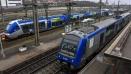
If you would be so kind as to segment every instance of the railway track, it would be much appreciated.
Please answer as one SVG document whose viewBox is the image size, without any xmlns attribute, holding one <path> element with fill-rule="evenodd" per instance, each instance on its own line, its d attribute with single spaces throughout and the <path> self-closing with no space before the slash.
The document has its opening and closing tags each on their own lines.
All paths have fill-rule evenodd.
<svg viewBox="0 0 131 74">
<path fill-rule="evenodd" d="M 38 70 L 39 69 L 44 67 L 50 64 L 55 61 L 56 61 L 56 55 L 57 51 L 53 52 L 52 52 L 45 56 L 35 61 L 34 61 L 31 63 L 27 65 L 22 68 L 21 68 L 18 70 L 17 70 L 11 74 L 31 74 Z"/>
<path fill-rule="evenodd" d="M 30 59 L 31 60 L 25 61 L 25 62 L 13 67 L 10 69 L 6 70 L 3 74 L 34 74 L 34 72 L 36 72 L 38 70 L 47 66 L 53 62 L 57 61 L 56 60 L 56 54 L 58 51 L 56 46 L 55 48 L 41 54 L 35 57 Z"/>
</svg>

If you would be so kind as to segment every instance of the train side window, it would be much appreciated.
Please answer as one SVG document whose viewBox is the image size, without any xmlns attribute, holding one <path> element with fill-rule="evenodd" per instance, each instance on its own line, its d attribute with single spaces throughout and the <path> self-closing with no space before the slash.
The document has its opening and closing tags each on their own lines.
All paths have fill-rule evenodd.
<svg viewBox="0 0 131 74">
<path fill-rule="evenodd" d="M 55 26 L 53 27 L 57 26 L 57 23 L 59 22 L 52 22 L 52 26 Z"/>
<path fill-rule="evenodd" d="M 39 28 L 41 29 L 45 29 L 45 24 L 46 23 L 42 22 L 40 23 L 39 24 Z"/>
<path fill-rule="evenodd" d="M 60 22 L 61 26 L 63 23 L 61 20 Z"/>
<path fill-rule="evenodd" d="M 21 26 L 24 33 L 29 33 L 27 32 L 33 31 L 34 26 L 32 25 L 34 24 L 26 24 L 28 25 L 23 25 Z"/>
<path fill-rule="evenodd" d="M 108 35 L 112 34 L 114 27 L 114 25 L 110 25 L 112 26 L 107 27 L 106 36 L 110 36 Z"/>
</svg>

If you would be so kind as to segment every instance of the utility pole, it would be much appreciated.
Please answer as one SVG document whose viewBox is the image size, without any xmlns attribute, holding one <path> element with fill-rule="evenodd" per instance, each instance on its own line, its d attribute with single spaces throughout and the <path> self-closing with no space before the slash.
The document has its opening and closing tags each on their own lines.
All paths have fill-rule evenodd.
<svg viewBox="0 0 131 74">
<path fill-rule="evenodd" d="M 105 5 L 106 3 L 106 8 L 108 8 L 108 3 L 109 5 L 108 0 L 106 0 Z"/>
<path fill-rule="evenodd" d="M 7 0 L 6 1 L 6 7 L 8 7 L 8 3 Z"/>
<path fill-rule="evenodd" d="M 45 28 L 48 28 L 48 6 L 49 8 L 48 3 L 48 1 L 46 1 L 47 3 L 43 3 L 45 12 L 46 19 L 45 24 Z"/>
<path fill-rule="evenodd" d="M 39 28 L 38 19 L 37 6 L 37 0 L 32 0 L 33 8 L 33 18 L 35 31 L 35 45 L 37 46 L 41 45 L 39 43 Z"/>
<path fill-rule="evenodd" d="M 69 2 L 67 4 L 66 2 L 67 10 L 67 14 L 69 19 L 68 20 L 68 24 L 71 19 L 71 8 L 72 4 L 73 3 Z"/>
<path fill-rule="evenodd" d="M 99 17 L 99 21 L 101 21 L 101 16 L 102 12 L 101 14 L 102 4 L 102 0 L 100 0 L 99 3 L 99 10 L 100 14 Z"/>
<path fill-rule="evenodd" d="M 48 3 L 44 3 L 45 14 L 47 21 L 48 19 Z"/>
<path fill-rule="evenodd" d="M 129 12 L 131 9 L 131 1 L 129 0 Z"/>
<path fill-rule="evenodd" d="M 27 5 L 25 1 L 26 0 L 21 0 L 23 1 L 22 5 L 23 4 L 25 12 L 25 16 L 27 19 L 28 14 L 27 13 Z"/>
<path fill-rule="evenodd" d="M 1 26 L 5 25 L 4 24 L 4 17 L 2 4 L 0 4 L 1 6 L 0 5 L 1 9 L 1 13 L 2 21 L 2 25 Z"/>
<path fill-rule="evenodd" d="M 116 13 L 117 17 L 119 14 L 119 10 L 120 4 L 119 6 L 120 1 L 121 0 L 118 1 L 117 10 L 117 15 Z"/>
</svg>

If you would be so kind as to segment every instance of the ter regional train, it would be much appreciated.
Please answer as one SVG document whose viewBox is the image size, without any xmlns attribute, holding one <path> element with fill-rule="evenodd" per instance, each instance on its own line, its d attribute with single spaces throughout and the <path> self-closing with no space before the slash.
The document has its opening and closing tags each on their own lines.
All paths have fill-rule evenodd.
<svg viewBox="0 0 131 74">
<path fill-rule="evenodd" d="M 9 23 L 6 28 L 6 32 L 2 34 L 2 39 L 6 39 L 7 40 L 16 38 L 20 36 L 34 33 L 34 29 L 33 20 L 31 19 L 21 20 L 23 19 L 17 19 L 19 20 L 14 20 L 10 22 Z M 44 17 L 42 17 L 38 18 L 39 26 L 40 31 L 45 31 L 58 27 L 64 26 L 64 23 L 68 22 L 68 18 L 69 19 L 67 15 L 52 15 L 54 16 L 50 16 L 49 15 L 48 20 Z M 83 18 L 83 16 L 87 16 L 86 15 L 78 13 L 71 14 L 71 17 L 70 17 L 72 21 L 76 21 Z"/>
<path fill-rule="evenodd" d="M 74 68 L 72 69 L 77 69 L 81 67 L 83 63 L 87 60 L 95 53 L 101 50 L 115 35 L 130 21 L 131 17 L 131 13 L 125 13 L 119 16 L 119 17 L 107 19 L 98 23 L 96 23 L 92 25 L 85 27 L 82 28 L 77 30 L 72 31 L 64 35 L 63 39 L 61 43 L 59 51 L 57 57 L 57 59 L 61 62 L 67 63 L 70 67 L 71 69 Z"/>
<path fill-rule="evenodd" d="M 97 15 L 97 13 L 95 14 L 91 14 L 87 12 L 83 13 L 73 13 L 72 12 L 71 17 L 69 17 L 66 15 L 57 15 L 49 16 L 47 21 L 45 17 L 42 17 L 44 16 L 38 18 L 39 26 L 40 31 L 44 31 L 49 30 L 54 28 L 63 26 L 66 24 L 63 24 L 69 21 L 69 18 L 71 18 L 71 21 L 76 22 L 74 21 L 82 20 L 84 18 L 90 17 L 96 15 Z M 34 33 L 34 28 L 33 21 L 32 19 L 28 19 L 24 20 L 20 19 L 18 20 L 14 20 L 9 23 L 6 28 L 6 33 L 3 33 L 2 35 L 2 39 L 4 39 L 8 40 L 16 38 L 23 35 L 32 34 Z"/>
</svg>

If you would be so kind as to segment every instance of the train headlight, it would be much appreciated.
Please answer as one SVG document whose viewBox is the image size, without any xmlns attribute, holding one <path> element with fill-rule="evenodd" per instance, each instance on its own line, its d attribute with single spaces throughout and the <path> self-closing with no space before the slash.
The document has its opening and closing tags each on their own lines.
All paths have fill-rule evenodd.
<svg viewBox="0 0 131 74">
<path fill-rule="evenodd" d="M 73 64 L 74 61 L 75 60 L 71 60 Z"/>
<path fill-rule="evenodd" d="M 5 40 L 6 38 L 6 36 L 5 35 L 1 35 L 1 40 Z"/>
<path fill-rule="evenodd" d="M 66 33 L 62 33 L 63 36 L 67 34 Z"/>
</svg>

